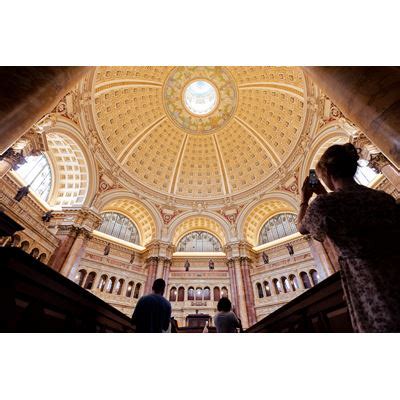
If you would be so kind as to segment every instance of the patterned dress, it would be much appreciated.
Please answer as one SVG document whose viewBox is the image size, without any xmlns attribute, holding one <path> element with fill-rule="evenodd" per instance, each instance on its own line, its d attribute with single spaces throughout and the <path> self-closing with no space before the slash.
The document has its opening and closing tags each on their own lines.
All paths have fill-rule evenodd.
<svg viewBox="0 0 400 400">
<path fill-rule="evenodd" d="M 359 185 L 350 189 L 341 190 L 318 196 L 310 205 L 302 222 L 303 227 L 317 240 L 322 241 L 327 237 L 333 242 L 339 255 L 339 263 L 341 267 L 342 284 L 348 305 L 353 327 L 356 332 L 400 332 L 400 205 L 396 204 L 395 199 L 386 193 Z"/>
</svg>

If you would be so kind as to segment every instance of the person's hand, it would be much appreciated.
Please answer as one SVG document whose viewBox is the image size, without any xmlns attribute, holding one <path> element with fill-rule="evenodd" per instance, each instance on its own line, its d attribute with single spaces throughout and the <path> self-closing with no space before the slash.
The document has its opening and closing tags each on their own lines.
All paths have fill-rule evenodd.
<svg viewBox="0 0 400 400">
<path fill-rule="evenodd" d="M 308 203 L 309 199 L 311 198 L 314 191 L 313 187 L 309 184 L 309 177 L 307 176 L 304 181 L 303 184 L 301 191 L 302 197 L 302 203 Z"/>
<path fill-rule="evenodd" d="M 327 191 L 320 181 L 318 181 L 317 185 L 312 188 L 315 194 L 316 193 L 318 195 L 322 194 L 326 194 L 327 192 Z"/>
</svg>

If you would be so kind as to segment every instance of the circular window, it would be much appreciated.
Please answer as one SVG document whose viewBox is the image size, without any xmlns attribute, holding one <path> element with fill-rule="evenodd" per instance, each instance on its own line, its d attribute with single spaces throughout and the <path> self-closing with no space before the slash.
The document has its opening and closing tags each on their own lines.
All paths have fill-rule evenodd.
<svg viewBox="0 0 400 400">
<path fill-rule="evenodd" d="M 192 113 L 196 115 L 202 116 L 208 114 L 216 108 L 218 98 L 216 89 L 213 85 L 206 81 L 200 80 L 196 80 L 189 84 L 184 91 L 183 98 L 184 96 L 184 103 L 187 109 Z"/>
</svg>

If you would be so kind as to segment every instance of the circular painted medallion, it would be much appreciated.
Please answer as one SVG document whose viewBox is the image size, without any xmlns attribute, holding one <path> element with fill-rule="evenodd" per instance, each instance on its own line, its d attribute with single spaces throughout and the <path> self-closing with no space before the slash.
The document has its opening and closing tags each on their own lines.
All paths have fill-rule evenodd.
<svg viewBox="0 0 400 400">
<path fill-rule="evenodd" d="M 228 70 L 223 67 L 176 67 L 171 72 L 164 83 L 163 92 L 164 106 L 167 114 L 174 124 L 188 132 L 193 133 L 211 133 L 225 126 L 235 112 L 237 103 L 237 90 L 236 85 Z"/>
</svg>

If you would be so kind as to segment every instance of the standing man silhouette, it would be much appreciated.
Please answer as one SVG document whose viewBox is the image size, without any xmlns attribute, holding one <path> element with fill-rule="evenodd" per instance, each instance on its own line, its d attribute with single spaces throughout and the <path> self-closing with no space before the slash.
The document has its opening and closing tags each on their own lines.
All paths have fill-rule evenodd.
<svg viewBox="0 0 400 400">
<path fill-rule="evenodd" d="M 154 282 L 152 287 L 153 293 L 142 297 L 138 301 L 132 316 L 132 321 L 136 326 L 136 333 L 161 333 L 167 331 L 169 327 L 171 316 L 171 303 L 163 297 L 166 285 L 164 279 L 156 279 Z"/>
</svg>

